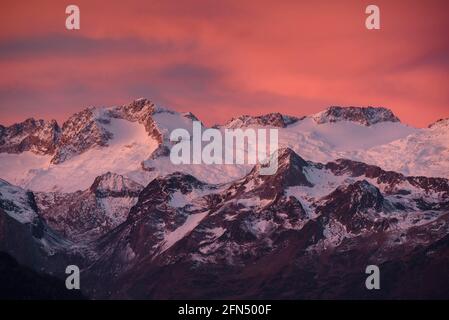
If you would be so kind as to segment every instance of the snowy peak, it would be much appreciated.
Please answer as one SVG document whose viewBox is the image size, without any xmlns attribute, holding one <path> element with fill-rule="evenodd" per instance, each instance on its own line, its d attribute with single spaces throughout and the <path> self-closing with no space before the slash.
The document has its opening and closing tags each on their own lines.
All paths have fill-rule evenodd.
<svg viewBox="0 0 449 320">
<path fill-rule="evenodd" d="M 135 100 L 128 104 L 112 108 L 111 113 L 117 117 L 131 121 L 139 121 L 143 122 L 150 116 L 153 114 L 156 106 L 153 102 L 145 98 L 140 98 Z"/>
<path fill-rule="evenodd" d="M 381 107 L 348 107 L 332 106 L 325 110 L 312 116 L 317 124 L 332 123 L 342 121 L 347 121 L 356 122 L 366 126 L 370 126 L 378 123 L 385 122 L 400 122 L 399 118 L 396 117 L 391 110 Z"/>
<path fill-rule="evenodd" d="M 308 162 L 302 158 L 290 148 L 280 148 L 278 151 L 278 168 L 282 170 L 286 170 L 288 168 L 302 169 L 305 167 L 310 166 Z"/>
<path fill-rule="evenodd" d="M 113 138 L 113 134 L 108 130 L 108 126 L 114 118 L 142 124 L 150 137 L 161 143 L 163 139 L 161 131 L 152 117 L 157 111 L 155 105 L 150 100 L 141 98 L 124 105 L 108 108 L 102 108 L 88 107 L 81 111 L 74 114 L 59 127 L 56 121 L 35 120 L 31 118 L 21 123 L 15 124 L 9 127 L 0 126 L 0 153 L 20 153 L 26 151 L 31 151 L 37 154 L 54 155 L 50 163 L 59 164 L 85 152 L 93 147 L 108 147 L 108 141 Z"/>
<path fill-rule="evenodd" d="M 304 176 L 304 180 L 301 182 L 307 184 L 307 179 L 304 175 L 304 168 L 311 166 L 307 161 L 302 158 L 291 149 L 288 147 L 277 149 L 277 153 L 272 153 L 271 157 L 277 157 L 278 161 L 278 168 L 276 173 L 274 176 L 284 175 L 286 179 L 290 179 L 290 177 L 295 177 L 294 181 L 298 181 L 298 176 Z M 258 175 L 260 175 L 261 166 L 264 167 L 269 165 L 267 164 L 257 164 L 252 171 L 252 172 Z M 285 182 L 290 185 L 288 181 Z"/>
<path fill-rule="evenodd" d="M 195 189 L 201 189 L 207 185 L 191 175 L 177 172 L 165 176 L 156 178 L 149 183 L 142 191 L 139 196 L 139 203 L 147 205 L 151 203 L 152 205 L 157 204 L 167 204 L 173 193 L 178 191 L 182 194 L 186 194 L 190 193 Z"/>
<path fill-rule="evenodd" d="M 107 141 L 113 137 L 112 133 L 111 133 L 105 129 L 104 124 L 110 124 L 110 118 L 105 114 L 104 110 L 90 107 L 71 116 L 62 126 L 62 133 L 56 153 L 52 160 L 52 163 L 57 164 L 71 158 L 75 155 L 82 153 L 90 148 L 94 146 L 107 146 Z"/>
<path fill-rule="evenodd" d="M 277 112 L 258 116 L 243 115 L 239 117 L 233 119 L 225 124 L 224 127 L 231 129 L 242 128 L 254 126 L 269 126 L 283 128 L 298 121 L 299 119 L 295 117 L 291 116 L 283 115 Z"/>
<path fill-rule="evenodd" d="M 149 136 L 156 140 L 158 143 L 162 143 L 163 137 L 152 116 L 157 112 L 157 108 L 155 104 L 151 101 L 145 98 L 140 98 L 129 103 L 121 106 L 114 107 L 108 110 L 110 115 L 115 118 L 124 119 L 133 122 L 138 122 L 143 125 L 144 125 L 145 129 Z"/>
<path fill-rule="evenodd" d="M 191 121 L 199 121 L 197 117 L 190 112 L 181 113 L 155 105 L 153 102 L 145 98 L 140 98 L 128 104 L 108 109 L 110 116 L 134 122 L 136 121 L 143 124 L 150 137 L 156 140 L 161 146 L 168 141 L 168 135 L 171 129 L 176 128 L 177 124 L 180 127 L 186 127 L 186 125 L 181 122 L 189 122 L 191 128 Z"/>
<path fill-rule="evenodd" d="M 60 135 L 61 130 L 55 120 L 47 121 L 30 118 L 20 123 L 14 124 L 8 127 L 0 126 L 0 152 L 13 153 L 20 153 L 26 151 L 31 151 L 37 154 L 53 154 Z"/>
<path fill-rule="evenodd" d="M 97 197 L 103 198 L 108 196 L 117 197 L 122 196 L 137 197 L 143 188 L 140 184 L 126 177 L 114 173 L 108 172 L 96 178 L 94 182 L 90 188 L 90 191 L 95 193 Z"/>
<path fill-rule="evenodd" d="M 231 186 L 230 190 L 237 190 L 236 194 L 237 194 L 244 190 L 247 192 L 255 193 L 262 199 L 271 199 L 284 192 L 285 188 L 292 186 L 307 186 L 311 187 L 314 185 L 308 180 L 305 169 L 312 165 L 303 159 L 292 150 L 289 148 L 282 148 L 277 151 L 278 163 L 278 169 L 274 175 L 261 175 L 260 170 L 262 166 L 266 166 L 266 164 L 258 164 L 252 169 L 250 173 L 241 180 Z M 277 155 L 274 152 L 272 157 Z"/>
</svg>

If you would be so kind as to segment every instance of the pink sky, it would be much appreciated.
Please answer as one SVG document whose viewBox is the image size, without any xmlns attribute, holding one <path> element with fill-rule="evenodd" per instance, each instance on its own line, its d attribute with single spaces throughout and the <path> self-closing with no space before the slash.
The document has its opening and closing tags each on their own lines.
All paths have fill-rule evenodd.
<svg viewBox="0 0 449 320">
<path fill-rule="evenodd" d="M 54 118 L 61 122 L 73 113 L 89 105 L 104 106 L 126 103 L 138 97 L 148 97 L 158 104 L 181 111 L 191 111 L 208 124 L 220 123 L 240 114 L 259 114 L 276 111 L 299 116 L 317 112 L 330 105 L 383 106 L 390 108 L 405 122 L 420 127 L 449 116 L 449 1 L 358 1 L 354 0 L 326 1 L 209 1 L 72 1 L 81 9 L 81 31 L 65 30 L 65 3 L 61 1 L 2 1 L 0 19 L 0 124 L 7 125 L 31 117 L 49 119 Z M 368 4 L 377 4 L 381 10 L 381 31 L 370 31 L 365 28 L 365 9 Z"/>
</svg>

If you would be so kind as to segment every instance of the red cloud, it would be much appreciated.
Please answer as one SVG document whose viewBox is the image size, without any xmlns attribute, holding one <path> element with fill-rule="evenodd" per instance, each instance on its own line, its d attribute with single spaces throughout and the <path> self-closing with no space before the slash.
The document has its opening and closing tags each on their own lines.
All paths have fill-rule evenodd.
<svg viewBox="0 0 449 320">
<path fill-rule="evenodd" d="M 240 113 L 258 114 L 273 111 L 302 115 L 318 111 L 330 105 L 382 105 L 390 108 L 404 121 L 420 127 L 440 118 L 449 116 L 449 47 L 447 39 L 449 2 L 445 1 L 375 1 L 381 10 L 381 31 L 367 31 L 364 25 L 366 3 L 359 1 L 319 1 L 303 3 L 291 1 L 128 1 L 124 4 L 107 1 L 76 1 L 81 10 L 81 31 L 69 32 L 64 29 L 65 7 L 59 0 L 31 3 L 11 1 L 3 5 L 0 22 L 0 119 L 4 125 L 31 116 L 63 119 L 85 105 L 103 105 L 123 103 L 139 96 L 146 96 L 160 103 L 181 110 L 190 110 L 209 123 L 221 122 Z"/>
</svg>

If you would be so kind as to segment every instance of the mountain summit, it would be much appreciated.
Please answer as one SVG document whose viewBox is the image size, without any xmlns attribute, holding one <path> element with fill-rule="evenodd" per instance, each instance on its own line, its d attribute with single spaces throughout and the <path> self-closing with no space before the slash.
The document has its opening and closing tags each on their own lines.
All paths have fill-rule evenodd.
<svg viewBox="0 0 449 320">
<path fill-rule="evenodd" d="M 382 122 L 400 122 L 399 118 L 395 116 L 393 112 L 387 108 L 379 107 L 350 107 L 332 106 L 325 110 L 312 116 L 316 123 L 321 124 L 326 123 L 330 123 L 342 121 L 349 121 L 356 122 L 362 124 L 366 126 L 370 126 Z"/>
<path fill-rule="evenodd" d="M 244 115 L 232 119 L 225 124 L 224 127 L 231 129 L 241 128 L 253 126 L 269 126 L 283 128 L 298 121 L 300 119 L 292 116 L 284 115 L 277 112 L 275 113 L 270 113 L 263 115 L 256 116 Z"/>
</svg>

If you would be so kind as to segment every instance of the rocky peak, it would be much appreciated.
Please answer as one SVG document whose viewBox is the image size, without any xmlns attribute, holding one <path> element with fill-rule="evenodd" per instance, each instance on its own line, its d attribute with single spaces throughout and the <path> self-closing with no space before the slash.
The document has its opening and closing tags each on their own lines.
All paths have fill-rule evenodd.
<svg viewBox="0 0 449 320">
<path fill-rule="evenodd" d="M 233 119 L 224 125 L 224 127 L 231 129 L 248 127 L 253 126 L 271 126 L 275 127 L 284 128 L 291 124 L 296 123 L 299 119 L 295 117 L 291 116 L 283 115 L 277 112 L 258 116 L 243 115 L 239 117 Z"/>
<path fill-rule="evenodd" d="M 196 179 L 193 175 L 185 174 L 180 172 L 176 172 L 166 176 L 157 178 L 150 182 L 145 188 L 142 193 L 141 197 L 149 196 L 150 197 L 156 193 L 170 194 L 176 191 L 179 191 L 184 194 L 191 192 L 194 189 L 200 189 L 206 184 Z"/>
<path fill-rule="evenodd" d="M 113 108 L 110 111 L 111 116 L 118 118 L 124 119 L 130 121 L 136 121 L 144 125 L 145 129 L 148 133 L 149 136 L 154 138 L 160 145 L 163 141 L 163 136 L 152 116 L 156 113 L 158 109 L 154 103 L 148 99 L 144 98 L 139 99 L 135 100 L 129 104 L 124 105 Z"/>
<path fill-rule="evenodd" d="M 69 159 L 75 155 L 80 154 L 94 146 L 107 146 L 108 140 L 112 138 L 112 134 L 102 125 L 110 123 L 110 119 L 104 111 L 104 109 L 97 109 L 93 107 L 89 107 L 80 112 L 76 113 L 65 122 L 62 127 L 62 133 L 56 153 L 51 162 L 57 164 Z"/>
<path fill-rule="evenodd" d="M 291 170 L 292 168 L 296 170 L 301 170 L 305 167 L 309 166 L 309 163 L 292 150 L 293 149 L 287 148 L 280 148 L 278 151 L 278 170 L 280 169 Z"/>
<path fill-rule="evenodd" d="M 143 123 L 154 113 L 155 109 L 155 104 L 151 101 L 145 98 L 140 98 L 131 102 L 131 103 L 120 106 L 115 107 L 110 110 L 111 115 L 115 117 L 125 119 L 131 121 L 138 121 Z"/>
<path fill-rule="evenodd" d="M 113 119 L 121 119 L 142 124 L 150 137 L 154 138 L 160 145 L 160 149 L 166 153 L 163 143 L 165 138 L 161 129 L 152 117 L 157 113 L 164 112 L 176 113 L 172 111 L 158 108 L 149 99 L 141 98 L 124 105 L 107 108 L 88 107 L 81 111 L 74 114 L 59 127 L 55 120 L 50 121 L 38 120 L 31 118 L 8 127 L 0 126 L 0 152 L 15 153 L 30 151 L 39 154 L 54 155 L 50 163 L 59 164 L 96 146 L 105 147 L 113 136 L 106 126 Z M 179 115 L 194 120 L 198 120 L 192 113 L 187 113 Z"/>
<path fill-rule="evenodd" d="M 385 122 L 400 122 L 399 118 L 397 118 L 391 110 L 381 107 L 348 107 L 332 106 L 324 111 L 314 115 L 312 117 L 317 124 L 331 123 L 343 121 L 347 121 L 356 122 L 366 126 L 370 126 L 378 123 Z"/>
<path fill-rule="evenodd" d="M 292 150 L 289 148 L 282 148 L 277 151 L 278 163 L 278 168 L 275 174 L 271 175 L 260 175 L 260 168 L 267 164 L 257 164 L 247 176 L 232 186 L 231 189 L 236 189 L 239 191 L 247 190 L 257 194 L 261 197 L 259 198 L 270 199 L 283 192 L 285 188 L 292 186 L 314 186 L 308 179 L 304 170 L 312 165 L 303 159 Z M 277 155 L 274 152 L 272 157 Z"/>
<path fill-rule="evenodd" d="M 140 184 L 124 176 L 109 172 L 97 177 L 94 182 L 90 188 L 90 191 L 96 194 L 97 197 L 104 197 L 109 196 L 116 197 L 120 196 L 121 197 L 126 196 L 133 197 L 137 197 L 143 188 Z"/>
<path fill-rule="evenodd" d="M 55 120 L 48 121 L 42 120 L 35 120 L 34 118 L 30 118 L 20 123 L 14 124 L 8 127 L 1 126 L 0 131 L 0 152 L 15 153 L 20 153 L 26 151 L 31 151 L 38 154 L 53 154 L 59 139 L 61 130 Z"/>
<path fill-rule="evenodd" d="M 273 176 L 285 175 L 286 178 L 289 177 L 293 178 L 295 176 L 302 175 L 304 171 L 303 169 L 310 166 L 308 162 L 302 158 L 291 149 L 287 147 L 285 148 L 281 148 L 277 150 L 277 154 L 273 153 L 270 158 L 277 156 L 278 167 L 277 171 Z M 257 164 L 253 169 L 250 174 L 259 176 L 263 178 L 265 176 L 260 175 L 260 171 L 261 167 L 265 167 L 269 164 Z M 269 175 L 265 177 L 270 177 Z M 293 182 L 295 179 L 292 179 Z"/>
<path fill-rule="evenodd" d="M 177 172 L 164 176 L 155 178 L 140 192 L 136 206 L 131 209 L 130 217 L 134 217 L 139 216 L 143 213 L 153 209 L 159 206 L 166 207 L 173 194 L 178 191 L 183 194 L 187 194 L 191 192 L 195 189 L 202 189 L 206 184 L 200 181 L 191 175 Z"/>
</svg>

